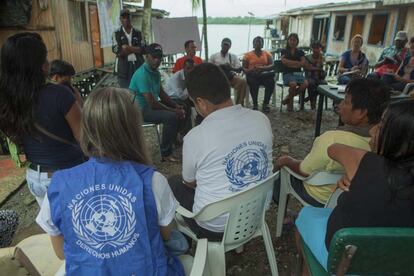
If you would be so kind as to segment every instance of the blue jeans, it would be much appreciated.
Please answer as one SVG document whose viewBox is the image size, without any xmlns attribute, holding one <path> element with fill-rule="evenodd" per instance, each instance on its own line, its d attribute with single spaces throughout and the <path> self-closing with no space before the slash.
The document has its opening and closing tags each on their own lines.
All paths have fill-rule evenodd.
<svg viewBox="0 0 414 276">
<path fill-rule="evenodd" d="M 344 75 L 340 76 L 338 78 L 338 84 L 343 85 L 344 85 L 348 84 L 351 80 L 352 79 L 348 76 Z"/>
<path fill-rule="evenodd" d="M 164 241 L 164 243 L 165 247 L 169 254 L 176 256 L 182 255 L 186 253 L 189 249 L 189 245 L 185 237 L 182 233 L 177 230 L 173 229 L 170 233 L 170 238 L 168 241 Z"/>
<path fill-rule="evenodd" d="M 175 113 L 170 111 L 164 110 L 154 110 L 149 107 L 146 107 L 142 109 L 143 119 L 146 122 L 158 123 L 163 124 L 162 138 L 161 145 L 161 155 L 164 157 L 171 155 L 173 150 L 173 145 L 175 141 L 177 135 L 178 129 L 178 125 L 179 121 Z"/>
<path fill-rule="evenodd" d="M 295 72 L 291 73 L 284 73 L 283 76 L 283 83 L 284 85 L 288 85 L 291 82 L 295 82 L 300 85 L 301 84 L 305 81 L 305 76 L 304 78 L 303 72 Z"/>
<path fill-rule="evenodd" d="M 47 189 L 51 181 L 51 179 L 48 174 L 47 172 L 41 172 L 28 168 L 26 171 L 26 181 L 27 181 L 30 192 L 34 195 L 40 207 L 41 205 L 42 207 L 43 200 L 47 193 Z"/>
</svg>

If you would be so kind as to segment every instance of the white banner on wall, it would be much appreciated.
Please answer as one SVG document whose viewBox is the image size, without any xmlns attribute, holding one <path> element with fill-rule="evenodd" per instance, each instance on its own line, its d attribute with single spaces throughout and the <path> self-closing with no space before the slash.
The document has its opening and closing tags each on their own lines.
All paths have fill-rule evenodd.
<svg viewBox="0 0 414 276">
<path fill-rule="evenodd" d="M 112 45 L 112 37 L 113 33 L 120 25 L 119 16 L 121 9 L 121 4 L 122 4 L 120 0 L 97 0 L 98 12 L 99 16 L 100 34 L 101 44 L 101 48 L 108 47 Z"/>
<path fill-rule="evenodd" d="M 185 41 L 190 40 L 194 40 L 198 47 L 197 51 L 201 50 L 201 43 L 197 20 L 197 17 L 182 17 L 180 18 L 175 18 L 153 19 L 152 24 L 154 36 L 154 41 L 159 44 L 162 45 L 164 54 L 175 54 L 184 52 L 184 45 Z"/>
</svg>

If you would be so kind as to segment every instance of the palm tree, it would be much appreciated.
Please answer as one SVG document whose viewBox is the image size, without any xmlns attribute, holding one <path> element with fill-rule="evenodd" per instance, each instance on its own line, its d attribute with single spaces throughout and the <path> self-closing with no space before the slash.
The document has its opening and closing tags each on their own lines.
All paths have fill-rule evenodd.
<svg viewBox="0 0 414 276">
<path fill-rule="evenodd" d="M 202 34 L 203 32 L 204 45 L 205 61 L 208 61 L 208 51 L 207 32 L 207 19 L 206 4 L 206 0 L 196 0 L 192 0 L 192 6 L 194 10 L 200 7 L 200 1 L 201 1 L 202 8 L 203 14 L 203 27 Z"/>
<path fill-rule="evenodd" d="M 142 28 L 141 26 L 144 42 L 145 40 L 148 44 L 152 40 L 150 27 L 151 25 L 152 5 L 152 0 L 145 0 L 144 3 L 143 13 L 142 24 Z"/>
</svg>

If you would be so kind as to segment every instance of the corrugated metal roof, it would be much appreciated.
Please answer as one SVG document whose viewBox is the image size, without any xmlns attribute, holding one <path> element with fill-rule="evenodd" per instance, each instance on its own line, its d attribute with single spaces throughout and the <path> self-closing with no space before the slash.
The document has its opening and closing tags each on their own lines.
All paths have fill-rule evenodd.
<svg viewBox="0 0 414 276">
<path fill-rule="evenodd" d="M 383 0 L 383 4 L 384 6 L 389 5 L 395 5 L 410 4 L 414 3 L 414 0 Z"/>
<path fill-rule="evenodd" d="M 285 11 L 280 13 L 281 16 L 286 15 L 312 14 L 317 13 L 322 13 L 326 12 L 331 11 L 353 10 L 353 8 L 359 9 L 374 9 L 379 5 L 377 4 L 382 4 L 382 0 L 365 0 L 361 1 L 353 1 L 334 3 L 328 3 L 297 8 Z M 400 0 L 393 0 L 398 1 Z M 399 1 L 405 1 L 401 0 Z"/>
</svg>

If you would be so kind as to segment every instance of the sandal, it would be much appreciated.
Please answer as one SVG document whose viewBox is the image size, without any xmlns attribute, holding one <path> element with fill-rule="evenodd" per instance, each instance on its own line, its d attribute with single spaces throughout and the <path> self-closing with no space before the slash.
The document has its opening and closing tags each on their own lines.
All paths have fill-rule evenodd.
<svg viewBox="0 0 414 276">
<path fill-rule="evenodd" d="M 180 160 L 172 155 L 168 155 L 170 156 L 162 157 L 162 160 L 160 161 L 165 162 L 165 161 L 172 162 L 179 162 Z"/>
</svg>

